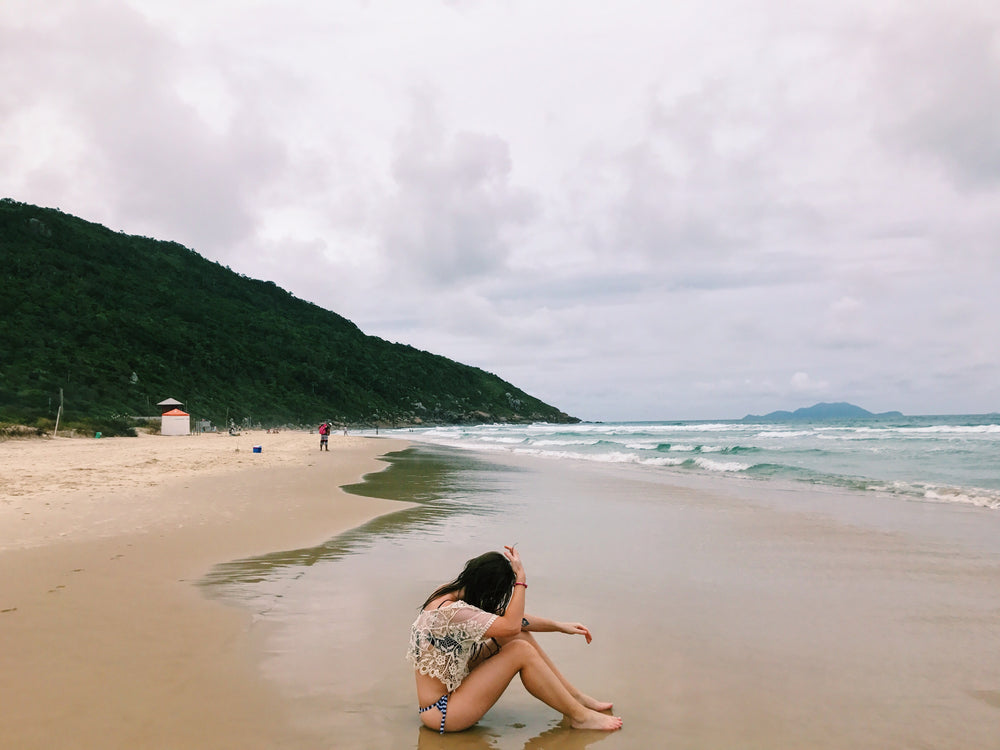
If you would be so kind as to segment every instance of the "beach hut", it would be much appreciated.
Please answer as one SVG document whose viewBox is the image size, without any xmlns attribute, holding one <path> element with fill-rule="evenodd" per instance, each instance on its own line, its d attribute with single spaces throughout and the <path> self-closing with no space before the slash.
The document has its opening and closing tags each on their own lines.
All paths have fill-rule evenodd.
<svg viewBox="0 0 1000 750">
<path fill-rule="evenodd" d="M 162 415 L 169 411 L 176 409 L 183 409 L 183 403 L 172 398 L 168 398 L 156 404 Z"/>
<path fill-rule="evenodd" d="M 161 419 L 161 435 L 188 435 L 190 432 L 190 415 L 187 413 L 175 408 L 162 414 Z"/>
</svg>

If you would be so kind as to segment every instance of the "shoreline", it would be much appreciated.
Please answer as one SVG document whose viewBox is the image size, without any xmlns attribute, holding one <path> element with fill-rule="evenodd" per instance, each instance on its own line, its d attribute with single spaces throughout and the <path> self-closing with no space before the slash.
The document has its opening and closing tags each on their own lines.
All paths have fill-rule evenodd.
<svg viewBox="0 0 1000 750">
<path fill-rule="evenodd" d="M 236 438 L 211 436 L 119 438 L 97 440 L 13 441 L 0 444 L 0 563 L 7 572 L 0 594 L 0 692 L 0 720 L 7 743 L 20 748 L 76 747 L 83 748 L 201 748 L 296 747 L 300 744 L 288 724 L 281 696 L 259 676 L 251 613 L 208 598 L 193 584 L 215 564 L 245 556 L 321 541 L 407 504 L 350 495 L 339 488 L 385 467 L 378 457 L 406 446 L 401 440 L 331 436 L 329 453 L 320 454 L 311 433 L 278 433 L 253 433 Z"/>
</svg>

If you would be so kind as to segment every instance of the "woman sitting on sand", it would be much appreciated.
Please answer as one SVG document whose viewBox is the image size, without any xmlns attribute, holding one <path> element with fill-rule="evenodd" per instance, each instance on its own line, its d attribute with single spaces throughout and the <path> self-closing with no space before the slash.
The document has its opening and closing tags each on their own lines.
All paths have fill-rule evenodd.
<svg viewBox="0 0 1000 750">
<path fill-rule="evenodd" d="M 580 692 L 563 677 L 529 631 L 583 635 L 590 644 L 591 634 L 583 624 L 559 622 L 523 614 L 527 585 L 524 567 L 515 548 L 506 546 L 504 554 L 490 552 L 469 560 L 457 579 L 436 589 L 428 598 L 412 627 L 408 660 L 415 666 L 420 718 L 426 726 L 441 732 L 465 730 L 474 724 L 493 706 L 517 673 L 528 692 L 554 709 L 568 716 L 574 728 L 613 730 L 621 729 L 622 719 L 601 712 L 610 710 L 613 704 L 600 702 Z"/>
</svg>

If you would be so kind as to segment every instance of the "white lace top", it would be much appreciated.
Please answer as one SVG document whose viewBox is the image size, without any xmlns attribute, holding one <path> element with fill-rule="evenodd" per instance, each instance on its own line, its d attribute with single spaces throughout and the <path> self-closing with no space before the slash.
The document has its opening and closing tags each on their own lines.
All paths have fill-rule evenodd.
<svg viewBox="0 0 1000 750">
<path fill-rule="evenodd" d="M 486 643 L 482 637 L 499 615 L 484 611 L 463 601 L 455 601 L 435 609 L 425 610 L 420 613 L 411 627 L 410 644 L 406 657 L 418 672 L 440 679 L 449 693 L 456 689 L 469 672 L 469 662 L 480 654 Z"/>
</svg>

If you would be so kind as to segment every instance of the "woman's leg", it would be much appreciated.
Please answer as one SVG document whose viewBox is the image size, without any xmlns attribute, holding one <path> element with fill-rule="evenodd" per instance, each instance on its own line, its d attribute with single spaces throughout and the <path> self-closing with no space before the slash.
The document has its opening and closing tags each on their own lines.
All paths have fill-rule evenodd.
<svg viewBox="0 0 1000 750">
<path fill-rule="evenodd" d="M 575 699 L 586 707 L 599 711 L 611 710 L 614 705 L 610 702 L 599 701 L 581 692 L 564 677 L 530 632 L 523 631 L 517 635 L 513 636 L 513 639 L 522 639 L 528 641 L 539 653 L 547 665 Z"/>
<path fill-rule="evenodd" d="M 568 716 L 574 728 L 613 730 L 621 728 L 620 718 L 599 713 L 583 705 L 575 699 L 546 662 L 538 648 L 525 639 L 515 638 L 502 646 L 500 652 L 474 668 L 449 698 L 446 731 L 459 731 L 473 725 L 494 705 L 515 675 L 519 674 L 526 689 L 534 696 L 554 709 Z"/>
</svg>

